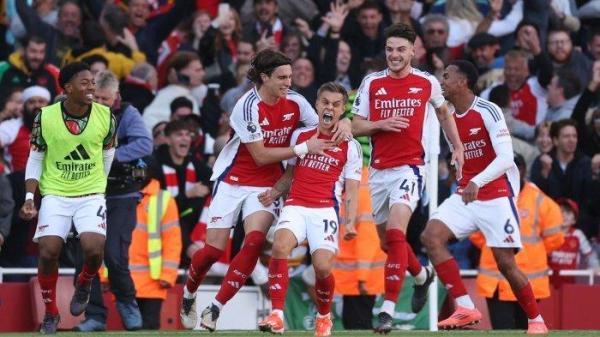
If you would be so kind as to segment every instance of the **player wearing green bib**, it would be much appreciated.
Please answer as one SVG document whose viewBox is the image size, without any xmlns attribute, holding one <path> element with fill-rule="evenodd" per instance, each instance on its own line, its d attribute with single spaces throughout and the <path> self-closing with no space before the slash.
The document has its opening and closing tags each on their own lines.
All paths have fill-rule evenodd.
<svg viewBox="0 0 600 337">
<path fill-rule="evenodd" d="M 32 219 L 37 213 L 33 198 L 38 186 L 42 197 L 36 232 L 33 239 L 39 246 L 38 278 L 46 311 L 40 331 L 44 334 L 55 334 L 60 319 L 56 302 L 56 283 L 58 275 L 58 257 L 73 223 L 78 233 L 84 256 L 84 266 L 76 281 L 75 290 L 70 307 L 71 314 L 77 316 L 84 312 L 89 300 L 91 281 L 96 275 L 102 263 L 106 231 L 106 210 L 104 194 L 114 153 L 116 123 L 108 107 L 93 102 L 95 87 L 94 77 L 85 63 L 72 63 L 62 68 L 58 80 L 66 95 L 65 100 L 43 108 L 34 121 L 31 140 L 32 146 L 26 169 L 26 200 L 21 210 L 21 216 L 25 219 Z"/>
</svg>

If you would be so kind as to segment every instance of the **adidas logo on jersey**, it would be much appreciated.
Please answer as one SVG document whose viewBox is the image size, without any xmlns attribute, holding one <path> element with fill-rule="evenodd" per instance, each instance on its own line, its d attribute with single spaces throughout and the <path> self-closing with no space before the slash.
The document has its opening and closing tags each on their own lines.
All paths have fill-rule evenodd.
<svg viewBox="0 0 600 337">
<path fill-rule="evenodd" d="M 384 87 L 381 87 L 381 88 L 377 90 L 375 94 L 376 96 L 387 95 L 387 92 Z"/>
<path fill-rule="evenodd" d="M 481 127 L 477 127 L 479 128 L 473 128 L 469 129 L 469 135 L 472 136 L 477 135 L 481 129 Z"/>
<path fill-rule="evenodd" d="M 514 241 L 511 235 L 509 235 L 502 241 L 505 243 L 514 243 Z"/>
<path fill-rule="evenodd" d="M 326 236 L 324 240 L 326 241 L 335 242 L 334 236 L 331 234 L 327 236 L 327 238 Z"/>
<path fill-rule="evenodd" d="M 66 160 L 89 160 L 90 158 L 89 154 L 87 152 L 83 146 L 83 145 L 80 144 L 72 151 L 68 155 L 63 158 Z"/>
<path fill-rule="evenodd" d="M 269 124 L 269 122 L 267 118 L 266 117 L 258 124 L 261 126 L 268 126 Z"/>
<path fill-rule="evenodd" d="M 414 87 L 410 87 L 408 91 L 409 94 L 416 94 L 423 90 L 422 88 Z"/>
</svg>

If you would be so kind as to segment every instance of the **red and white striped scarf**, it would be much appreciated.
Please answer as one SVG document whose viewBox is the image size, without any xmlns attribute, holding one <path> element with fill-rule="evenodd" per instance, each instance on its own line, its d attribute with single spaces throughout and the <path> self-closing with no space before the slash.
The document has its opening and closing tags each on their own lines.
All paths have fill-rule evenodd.
<svg viewBox="0 0 600 337">
<path fill-rule="evenodd" d="M 163 173 L 165 177 L 166 188 L 171 194 L 174 197 L 178 196 L 179 192 L 179 183 L 176 171 L 175 169 L 171 167 L 166 165 L 162 165 Z M 185 190 L 189 190 L 197 181 L 197 177 L 193 163 L 189 162 L 186 168 L 185 177 Z"/>
</svg>

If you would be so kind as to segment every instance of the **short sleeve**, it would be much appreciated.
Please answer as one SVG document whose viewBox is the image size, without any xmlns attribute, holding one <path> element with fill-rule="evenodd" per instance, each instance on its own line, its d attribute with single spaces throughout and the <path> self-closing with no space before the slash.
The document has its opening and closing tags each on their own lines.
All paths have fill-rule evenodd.
<svg viewBox="0 0 600 337">
<path fill-rule="evenodd" d="M 371 76 L 366 76 L 363 80 L 357 92 L 355 99 L 353 103 L 352 112 L 355 114 L 368 119 L 370 111 L 369 110 L 369 103 L 370 99 L 369 96 L 370 84 L 372 80 Z"/>
<path fill-rule="evenodd" d="M 361 181 L 362 175 L 362 148 L 359 142 L 353 139 L 348 142 L 347 160 L 344 169 L 344 179 L 349 179 L 354 180 Z"/>
<path fill-rule="evenodd" d="M 262 141 L 263 137 L 262 131 L 259 122 L 259 116 L 258 107 L 259 99 L 253 90 L 239 100 L 234 107 L 230 119 L 230 125 L 243 143 L 250 143 L 258 141 Z"/>
<path fill-rule="evenodd" d="M 300 122 L 306 127 L 313 127 L 318 125 L 319 120 L 318 115 L 311 104 L 307 101 L 305 97 L 295 92 L 291 91 L 288 97 L 298 104 L 300 113 Z"/>
<path fill-rule="evenodd" d="M 441 107 L 445 101 L 445 99 L 443 96 L 441 86 L 438 80 L 434 76 L 430 75 L 429 74 L 428 78 L 431 84 L 431 93 L 429 101 L 433 106 L 437 109 Z"/>
<path fill-rule="evenodd" d="M 295 147 L 293 146 L 297 145 L 298 139 L 299 136 L 302 130 L 303 129 L 296 129 L 292 134 L 290 140 L 290 147 Z M 286 161 L 287 163 L 287 165 L 295 166 L 297 162 L 297 157 L 295 156 Z"/>
<path fill-rule="evenodd" d="M 495 149 L 497 144 L 506 143 L 506 142 L 511 143 L 512 141 L 502 110 L 495 104 L 491 102 L 479 99 L 476 104 L 481 112 L 481 116 L 483 120 L 493 146 Z"/>
</svg>

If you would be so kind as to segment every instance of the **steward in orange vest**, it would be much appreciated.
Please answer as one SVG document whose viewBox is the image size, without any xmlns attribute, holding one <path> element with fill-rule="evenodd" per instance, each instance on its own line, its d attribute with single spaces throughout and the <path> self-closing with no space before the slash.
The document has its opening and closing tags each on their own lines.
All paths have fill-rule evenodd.
<svg viewBox="0 0 600 337">
<path fill-rule="evenodd" d="M 518 268 L 527 276 L 531 285 L 535 298 L 539 300 L 550 296 L 547 258 L 550 253 L 561 246 L 564 240 L 564 235 L 561 230 L 562 216 L 558 204 L 545 194 L 534 184 L 524 180 L 525 169 L 525 162 L 516 155 L 515 160 L 521 174 L 521 190 L 518 196 L 517 205 L 519 215 L 521 240 L 523 247 L 515 257 Z M 491 249 L 485 245 L 485 239 L 480 231 L 471 236 L 471 241 L 481 249 L 479 271 L 476 281 L 478 292 L 486 298 L 491 321 L 493 329 L 526 329 L 528 324 L 526 315 L 519 305 L 507 280 L 503 277 L 498 269 Z"/>
<path fill-rule="evenodd" d="M 162 303 L 167 297 L 167 289 L 173 286 L 176 280 L 182 246 L 181 230 L 179 224 L 178 210 L 175 200 L 168 191 L 160 189 L 159 181 L 152 179 L 142 191 L 143 197 L 137 207 L 137 224 L 132 234 L 132 240 L 129 250 L 129 257 L 131 276 L 134 282 L 136 290 L 136 298 L 143 318 L 143 329 L 158 329 L 160 324 L 160 314 Z"/>
<path fill-rule="evenodd" d="M 333 272 L 336 280 L 335 293 L 343 295 L 343 311 L 342 316 L 344 329 L 372 329 L 372 311 L 376 296 L 384 292 L 384 266 L 387 255 L 381 250 L 377 230 L 372 215 L 372 207 L 368 184 L 368 169 L 363 168 L 361 183 L 359 188 L 358 217 L 356 224 L 357 236 L 352 240 L 339 240 L 339 249 L 334 266 Z M 345 236 L 345 226 L 340 226 L 340 238 Z"/>
</svg>

